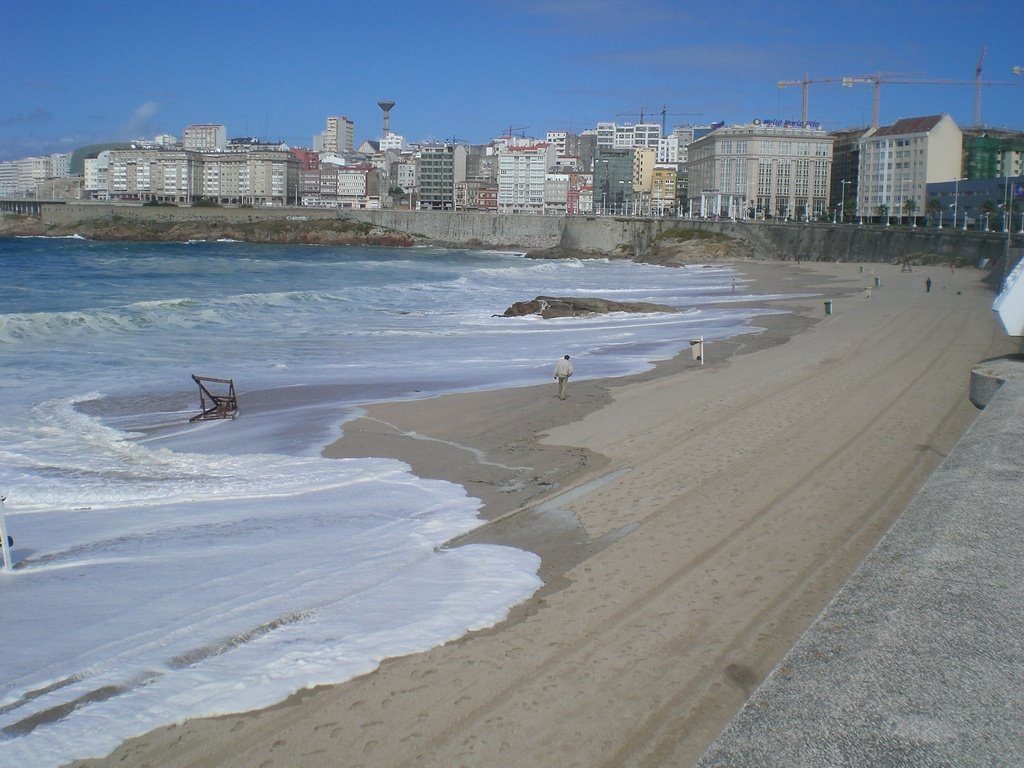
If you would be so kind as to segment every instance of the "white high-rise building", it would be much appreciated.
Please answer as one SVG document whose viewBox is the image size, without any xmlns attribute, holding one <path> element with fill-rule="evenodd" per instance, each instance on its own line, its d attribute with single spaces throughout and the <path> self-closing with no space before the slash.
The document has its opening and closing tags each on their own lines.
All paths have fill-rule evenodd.
<svg viewBox="0 0 1024 768">
<path fill-rule="evenodd" d="M 544 141 L 532 144 L 503 146 L 499 151 L 498 180 L 498 211 L 505 213 L 543 213 L 545 197 L 545 180 L 548 168 L 554 163 L 554 148 Z"/>
</svg>

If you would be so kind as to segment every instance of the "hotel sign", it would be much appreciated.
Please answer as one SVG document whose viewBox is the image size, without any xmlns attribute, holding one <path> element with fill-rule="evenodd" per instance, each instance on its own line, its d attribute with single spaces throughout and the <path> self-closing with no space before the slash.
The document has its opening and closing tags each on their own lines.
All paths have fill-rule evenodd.
<svg viewBox="0 0 1024 768">
<path fill-rule="evenodd" d="M 801 121 L 770 119 L 755 119 L 753 121 L 753 125 L 762 125 L 768 127 L 797 128 L 802 128 L 821 129 L 821 124 L 817 121 Z"/>
</svg>

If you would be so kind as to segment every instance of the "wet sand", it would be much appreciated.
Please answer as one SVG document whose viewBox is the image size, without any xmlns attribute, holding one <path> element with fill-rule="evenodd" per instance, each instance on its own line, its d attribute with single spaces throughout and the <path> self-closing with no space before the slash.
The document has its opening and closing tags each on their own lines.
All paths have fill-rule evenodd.
<svg viewBox="0 0 1024 768">
<path fill-rule="evenodd" d="M 192 721 L 127 741 L 110 758 L 75 765 L 164 766 L 685 766 L 693 763 L 886 530 L 977 414 L 967 397 L 971 366 L 987 357 L 1016 350 L 990 311 L 992 296 L 975 270 L 916 269 L 908 274 L 896 265 L 793 263 L 739 263 L 759 293 L 818 293 L 783 305 L 794 313 L 757 321 L 767 331 L 707 346 L 703 367 L 685 353 L 645 374 L 613 380 L 572 380 L 566 401 L 557 399 L 556 384 L 372 405 L 326 453 L 331 456 L 392 456 L 407 462 L 418 475 L 454 480 L 484 501 L 484 526 L 463 539 L 524 547 L 541 554 L 544 588 L 500 625 L 421 654 L 384 661 L 377 671 L 347 683 L 300 692 L 281 704 L 258 712 Z M 882 284 L 866 298 L 875 270 Z M 833 299 L 833 315 L 824 315 L 823 300 Z"/>
</svg>

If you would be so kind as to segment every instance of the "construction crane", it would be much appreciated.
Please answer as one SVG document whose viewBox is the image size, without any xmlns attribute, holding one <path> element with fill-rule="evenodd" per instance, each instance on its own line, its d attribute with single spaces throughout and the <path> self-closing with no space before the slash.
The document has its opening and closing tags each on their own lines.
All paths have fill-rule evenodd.
<svg viewBox="0 0 1024 768">
<path fill-rule="evenodd" d="M 937 85 L 973 85 L 975 89 L 975 109 L 974 118 L 976 127 L 981 125 L 981 90 L 983 86 L 1019 86 L 1021 83 L 993 81 L 984 81 L 980 79 L 981 65 L 981 59 L 979 59 L 975 80 L 935 79 L 927 79 L 905 78 L 898 76 L 887 76 L 883 74 L 843 78 L 843 85 L 848 88 L 855 84 L 866 83 L 872 84 L 874 88 L 872 126 L 877 128 L 879 121 L 880 84 Z"/>
<path fill-rule="evenodd" d="M 674 113 L 667 113 L 667 107 L 663 105 L 664 106 L 660 112 L 661 118 L 662 136 L 666 135 L 666 115 L 677 116 L 697 116 L 703 113 L 680 112 Z"/>
<path fill-rule="evenodd" d="M 507 133 L 498 138 L 514 138 L 515 136 L 514 131 L 524 131 L 529 128 L 529 126 L 515 127 L 510 124 L 507 130 Z M 521 137 L 525 138 L 525 134 Z"/>
<path fill-rule="evenodd" d="M 695 116 L 703 113 L 693 113 L 687 112 L 671 113 L 667 112 L 667 107 L 663 105 L 663 107 L 660 111 L 661 121 L 662 135 L 665 135 L 666 125 L 666 115 L 676 116 L 692 115 Z M 638 111 L 624 112 L 616 113 L 616 116 L 632 116 L 639 113 L 639 123 L 644 125 L 644 118 L 647 110 L 642 106 Z"/>
<path fill-rule="evenodd" d="M 797 85 L 802 86 L 803 90 L 801 121 L 806 123 L 808 119 L 808 95 L 809 85 L 815 83 L 841 83 L 845 88 L 858 84 L 872 84 L 874 89 L 873 98 L 872 127 L 878 128 L 879 123 L 880 101 L 880 88 L 882 84 L 933 85 L 974 85 L 976 89 L 975 122 L 980 125 L 980 91 L 982 86 L 1019 86 L 1019 83 L 1009 82 L 983 81 L 976 76 L 975 80 L 925 79 L 917 75 L 879 73 L 871 75 L 851 76 L 832 78 L 811 79 L 806 76 L 802 81 L 778 81 L 778 88 Z M 980 72 L 981 60 L 980 58 L 977 72 Z"/>
<path fill-rule="evenodd" d="M 831 83 L 844 81 L 843 78 L 832 78 L 810 79 L 806 73 L 802 80 L 794 81 L 778 81 L 777 85 L 779 89 L 792 86 L 802 86 L 802 101 L 801 122 L 807 123 L 808 119 L 808 103 L 809 85 L 813 83 Z"/>
<path fill-rule="evenodd" d="M 975 72 L 975 126 L 981 126 L 981 101 L 982 71 L 984 58 L 988 47 L 983 46 L 981 49 Z"/>
<path fill-rule="evenodd" d="M 638 111 L 636 110 L 625 112 L 616 113 L 616 117 L 623 116 L 629 116 L 631 117 L 635 115 L 639 112 L 639 123 L 643 124 L 646 111 L 644 107 L 640 107 Z"/>
</svg>

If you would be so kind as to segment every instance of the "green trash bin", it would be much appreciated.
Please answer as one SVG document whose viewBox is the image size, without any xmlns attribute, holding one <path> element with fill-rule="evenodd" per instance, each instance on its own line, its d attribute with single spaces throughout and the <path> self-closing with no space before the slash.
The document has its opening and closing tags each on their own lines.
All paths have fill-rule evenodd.
<svg viewBox="0 0 1024 768">
<path fill-rule="evenodd" d="M 825 315 L 832 315 L 833 305 L 832 300 L 825 300 L 824 303 L 824 307 Z"/>
<path fill-rule="evenodd" d="M 880 285 L 880 276 L 875 276 L 874 279 L 874 283 L 875 287 L 879 287 Z"/>
</svg>

